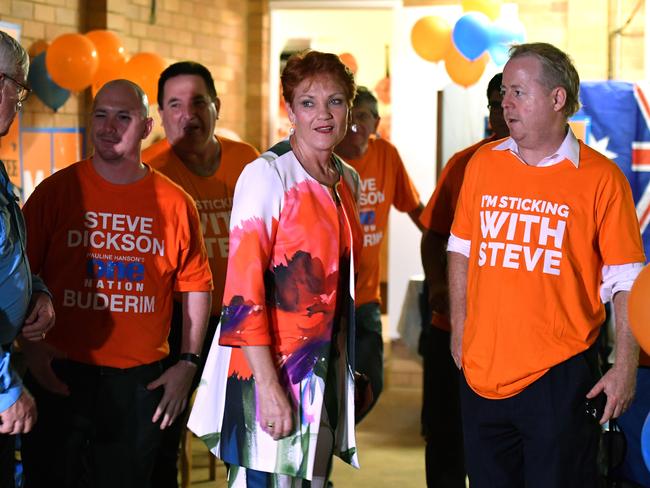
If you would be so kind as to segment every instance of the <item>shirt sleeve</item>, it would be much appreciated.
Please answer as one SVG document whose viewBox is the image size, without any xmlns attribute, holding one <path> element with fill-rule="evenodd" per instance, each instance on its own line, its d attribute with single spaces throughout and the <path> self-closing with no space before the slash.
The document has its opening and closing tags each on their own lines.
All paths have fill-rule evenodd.
<svg viewBox="0 0 650 488">
<path fill-rule="evenodd" d="M 274 167 L 264 159 L 260 158 L 245 167 L 235 187 L 232 212 L 231 216 L 229 253 L 221 321 L 220 345 L 231 346 L 271 345 L 271 334 L 266 306 L 266 289 L 264 277 L 271 258 L 284 195 L 282 184 L 278 174 Z"/>
<path fill-rule="evenodd" d="M 608 179 L 602 184 L 597 199 L 596 206 L 598 241 L 598 248 L 604 265 L 611 266 L 645 261 L 638 219 L 630 186 L 624 174 L 615 164 L 611 162 L 612 168 L 608 175 Z"/>
<path fill-rule="evenodd" d="M 11 369 L 10 361 L 11 357 L 9 350 L 6 350 L 0 345 L 0 412 L 3 412 L 13 405 L 18 399 L 22 391 L 22 383 L 19 376 Z"/>
<path fill-rule="evenodd" d="M 447 246 L 447 252 L 455 252 L 463 255 L 469 259 L 471 248 L 471 240 L 462 239 L 456 236 L 452 233 L 449 238 Z"/>
<path fill-rule="evenodd" d="M 180 219 L 179 226 L 186 230 L 179 232 L 180 238 L 185 242 L 181 242 L 181 257 L 174 284 L 174 291 L 181 292 L 211 291 L 213 288 L 212 277 L 207 258 L 207 253 L 202 235 L 199 217 L 195 204 L 189 195 L 185 195 L 185 207 L 179 210 Z"/>
<path fill-rule="evenodd" d="M 471 240 L 473 225 L 474 211 L 473 207 L 474 203 L 474 191 L 476 180 L 478 177 L 478 165 L 474 157 L 468 164 L 464 172 L 464 176 L 460 190 L 452 224 L 451 226 L 450 233 L 461 239 Z"/>
<path fill-rule="evenodd" d="M 608 303 L 618 291 L 630 291 L 636 278 L 643 268 L 643 262 L 631 263 L 621 265 L 603 266 L 602 273 L 602 281 L 600 291 L 601 299 L 603 303 Z"/>
</svg>

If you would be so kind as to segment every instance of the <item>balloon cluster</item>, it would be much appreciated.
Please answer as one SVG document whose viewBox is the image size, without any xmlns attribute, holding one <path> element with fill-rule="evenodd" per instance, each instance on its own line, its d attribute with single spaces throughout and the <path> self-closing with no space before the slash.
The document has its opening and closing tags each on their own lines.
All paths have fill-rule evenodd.
<svg viewBox="0 0 650 488">
<path fill-rule="evenodd" d="M 481 77 L 490 57 L 497 66 L 502 66 L 507 61 L 509 47 L 515 42 L 524 42 L 524 28 L 499 20 L 501 0 L 463 0 L 462 4 L 464 13 L 453 26 L 445 19 L 439 16 L 429 16 L 421 18 L 413 27 L 411 33 L 411 43 L 416 53 L 422 58 L 431 62 L 444 61 L 446 71 L 454 83 L 467 87 L 477 82 Z"/>
<path fill-rule="evenodd" d="M 84 34 L 72 33 L 60 35 L 49 45 L 44 41 L 37 41 L 38 49 L 33 46 L 29 53 L 33 56 L 28 76 L 28 81 L 34 92 L 49 108 L 56 111 L 68 100 L 71 91 L 78 92 L 91 86 L 94 95 L 105 82 L 115 79 L 124 78 L 133 81 L 142 87 L 151 102 L 155 103 L 157 95 L 157 79 L 166 66 L 165 61 L 157 54 L 144 52 L 133 55 L 128 61 L 122 41 L 115 33 L 105 30 L 94 30 Z"/>
</svg>

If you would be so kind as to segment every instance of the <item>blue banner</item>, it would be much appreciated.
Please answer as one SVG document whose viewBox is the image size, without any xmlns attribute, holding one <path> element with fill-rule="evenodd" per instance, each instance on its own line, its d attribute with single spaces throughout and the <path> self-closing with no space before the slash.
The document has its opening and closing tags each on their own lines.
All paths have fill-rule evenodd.
<svg viewBox="0 0 650 488">
<path fill-rule="evenodd" d="M 616 162 L 630 182 L 641 228 L 646 256 L 650 256 L 650 233 L 648 227 L 650 220 L 650 104 L 650 86 L 645 84 L 614 81 L 581 83 L 580 96 L 582 107 L 570 123 L 573 126 L 584 127 L 584 139 L 589 145 Z"/>
</svg>

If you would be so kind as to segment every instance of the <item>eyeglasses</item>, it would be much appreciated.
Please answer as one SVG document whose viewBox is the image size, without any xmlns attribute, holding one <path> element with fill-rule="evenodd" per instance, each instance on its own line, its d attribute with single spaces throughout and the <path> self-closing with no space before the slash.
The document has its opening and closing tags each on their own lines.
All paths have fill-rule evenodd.
<svg viewBox="0 0 650 488">
<path fill-rule="evenodd" d="M 502 104 L 500 101 L 497 101 L 493 102 L 489 102 L 487 106 L 488 109 L 491 110 L 502 110 Z"/>
<path fill-rule="evenodd" d="M 0 73 L 0 79 L 6 78 L 14 83 L 17 87 L 17 109 L 20 110 L 23 104 L 28 98 L 32 90 L 25 84 L 18 81 L 14 78 L 10 76 L 5 73 Z"/>
</svg>

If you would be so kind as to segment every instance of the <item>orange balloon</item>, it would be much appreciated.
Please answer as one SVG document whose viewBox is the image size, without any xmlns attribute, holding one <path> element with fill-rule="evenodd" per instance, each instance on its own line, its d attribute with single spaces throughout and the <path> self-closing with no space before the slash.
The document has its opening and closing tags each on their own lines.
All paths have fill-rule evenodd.
<svg viewBox="0 0 650 488">
<path fill-rule="evenodd" d="M 437 16 L 428 16 L 422 18 L 416 22 L 411 31 L 411 43 L 416 53 L 422 58 L 428 61 L 435 62 L 440 61 L 452 47 L 452 37 L 451 39 L 452 27 L 444 18 Z"/>
<path fill-rule="evenodd" d="M 48 41 L 42 40 L 37 40 L 29 47 L 28 52 L 29 55 L 32 59 L 48 49 L 49 45 Z"/>
<path fill-rule="evenodd" d="M 340 60 L 349 68 L 352 73 L 356 75 L 358 68 L 358 64 L 355 57 L 350 53 L 346 52 L 339 55 Z"/>
<path fill-rule="evenodd" d="M 391 80 L 388 76 L 381 79 L 375 86 L 374 90 L 377 96 L 378 100 L 385 104 L 391 104 Z"/>
<path fill-rule="evenodd" d="M 640 346 L 646 353 L 650 353 L 650 266 L 645 266 L 634 282 L 628 300 L 628 318 L 633 333 Z"/>
<path fill-rule="evenodd" d="M 46 52 L 46 68 L 53 82 L 66 89 L 74 91 L 81 91 L 91 84 L 97 70 L 98 64 L 97 52 L 94 45 L 88 38 L 81 34 L 72 33 L 61 35 L 54 40 Z"/>
<path fill-rule="evenodd" d="M 121 77 L 126 65 L 126 61 L 125 50 L 122 42 L 118 35 L 110 31 L 104 30 L 94 30 L 85 34 L 93 43 L 96 47 L 99 64 L 98 68 L 92 81 L 93 87 L 100 87 L 107 82 Z"/>
<path fill-rule="evenodd" d="M 452 48 L 447 53 L 444 60 L 446 70 L 450 78 L 456 83 L 464 87 L 468 87 L 479 81 L 490 58 L 487 51 L 475 61 L 471 61 L 466 58 L 456 49 Z"/>
<path fill-rule="evenodd" d="M 150 104 L 157 104 L 158 81 L 160 74 L 167 67 L 166 63 L 162 57 L 154 53 L 143 52 L 133 55 L 126 64 L 123 77 L 139 85 L 147 95 Z"/>
</svg>

